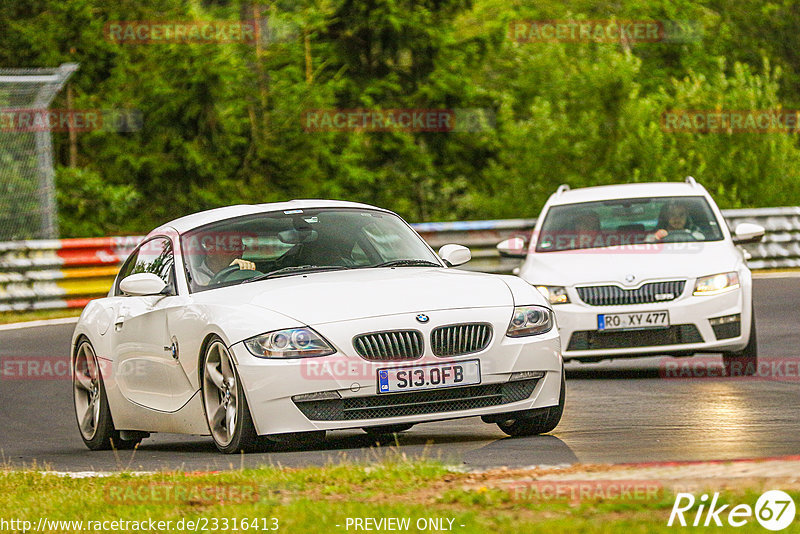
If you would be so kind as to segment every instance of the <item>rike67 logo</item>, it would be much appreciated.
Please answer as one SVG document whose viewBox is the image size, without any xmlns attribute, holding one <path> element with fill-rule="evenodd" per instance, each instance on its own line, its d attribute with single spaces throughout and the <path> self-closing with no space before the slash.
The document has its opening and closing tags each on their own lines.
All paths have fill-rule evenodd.
<svg viewBox="0 0 800 534">
<path fill-rule="evenodd" d="M 754 518 L 763 527 L 772 531 L 779 531 L 788 527 L 794 520 L 796 511 L 795 504 L 791 496 L 781 490 L 770 490 L 760 496 L 753 507 L 747 504 L 738 504 L 734 506 L 719 503 L 719 493 L 714 493 L 710 499 L 708 494 L 703 494 L 698 500 L 692 493 L 678 493 L 667 524 L 669 526 L 713 526 L 742 527 Z"/>
</svg>

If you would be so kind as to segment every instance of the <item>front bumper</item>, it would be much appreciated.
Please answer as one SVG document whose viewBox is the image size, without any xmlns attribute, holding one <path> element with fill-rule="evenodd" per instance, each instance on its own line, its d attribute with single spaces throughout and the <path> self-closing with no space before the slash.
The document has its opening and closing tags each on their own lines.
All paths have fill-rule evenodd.
<svg viewBox="0 0 800 534">
<path fill-rule="evenodd" d="M 591 360 L 630 356 L 663 355 L 679 355 L 706 352 L 725 352 L 742 350 L 748 342 L 752 317 L 749 284 L 723 294 L 708 296 L 692 296 L 693 283 L 688 283 L 683 295 L 674 301 L 633 305 L 605 306 L 590 306 L 580 301 L 573 289 L 570 295 L 571 303 L 554 306 L 564 346 L 563 354 L 564 360 L 575 359 Z M 599 332 L 597 315 L 602 314 L 660 311 L 668 310 L 670 329 L 619 330 Z M 739 315 L 738 330 L 731 330 L 735 325 L 714 329 L 710 319 Z"/>
<path fill-rule="evenodd" d="M 556 328 L 542 335 L 511 339 L 504 335 L 510 317 L 509 308 L 458 310 L 456 318 L 451 312 L 422 311 L 432 317 L 429 324 L 422 325 L 406 314 L 313 326 L 337 348 L 337 353 L 327 357 L 284 360 L 256 358 L 239 342 L 231 347 L 257 432 L 261 435 L 320 430 L 329 430 L 432 421 L 509 412 L 556 405 L 559 400 L 562 366 L 560 339 Z M 480 361 L 481 385 L 426 390 L 377 395 L 377 371 L 386 367 L 476 360 Z M 406 328 L 419 329 L 426 341 L 424 355 L 417 360 L 400 362 L 375 362 L 362 359 L 353 349 L 352 338 L 358 333 Z M 491 343 L 481 352 L 449 358 L 433 356 L 429 343 L 431 329 L 444 324 L 488 321 L 492 324 L 494 333 Z M 296 402 L 292 397 L 320 392 L 335 392 L 342 398 L 337 401 Z M 545 376 L 533 381 L 509 381 L 513 372 L 540 371 Z"/>
</svg>

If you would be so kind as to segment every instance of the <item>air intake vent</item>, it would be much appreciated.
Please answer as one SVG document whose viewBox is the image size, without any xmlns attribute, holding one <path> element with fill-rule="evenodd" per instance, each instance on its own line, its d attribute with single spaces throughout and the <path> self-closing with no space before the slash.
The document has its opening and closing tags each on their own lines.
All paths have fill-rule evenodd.
<svg viewBox="0 0 800 534">
<path fill-rule="evenodd" d="M 434 329 L 431 334 L 431 340 L 432 350 L 435 355 L 441 357 L 447 357 L 456 356 L 478 352 L 483 350 L 488 346 L 492 336 L 492 326 L 487 323 L 470 323 L 445 326 Z"/>
<path fill-rule="evenodd" d="M 424 347 L 424 340 L 421 332 L 414 330 L 397 330 L 358 335 L 354 339 L 354 346 L 359 355 L 366 360 L 375 361 L 397 361 L 418 359 L 422 356 Z"/>
<path fill-rule="evenodd" d="M 444 388 L 435 390 L 329 400 L 321 400 L 305 402 L 294 401 L 296 405 L 306 417 L 312 420 L 335 421 L 382 418 L 470 410 L 512 403 L 527 399 L 532 395 L 539 379 L 463 387 Z"/>
<path fill-rule="evenodd" d="M 682 294 L 686 281 L 671 281 L 647 283 L 636 289 L 624 289 L 615 285 L 583 287 L 576 288 L 580 299 L 587 304 L 594 306 L 628 305 L 663 302 L 674 300 Z"/>
<path fill-rule="evenodd" d="M 568 344 L 567 351 L 597 350 L 646 347 L 700 343 L 704 341 L 695 324 L 684 324 L 682 325 L 673 325 L 667 328 L 637 330 L 633 331 L 614 330 L 601 332 L 597 331 L 577 331 L 573 333 Z"/>
</svg>

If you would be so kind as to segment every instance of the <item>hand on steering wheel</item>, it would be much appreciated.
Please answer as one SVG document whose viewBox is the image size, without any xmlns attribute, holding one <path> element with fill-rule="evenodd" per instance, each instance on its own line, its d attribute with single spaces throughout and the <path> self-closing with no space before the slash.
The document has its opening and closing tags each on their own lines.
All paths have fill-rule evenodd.
<svg viewBox="0 0 800 534">
<path fill-rule="evenodd" d="M 233 274 L 243 270 L 255 271 L 253 275 L 259 274 L 258 273 L 255 268 L 255 264 L 249 261 L 240 259 L 236 259 L 231 264 L 231 265 L 223 269 L 214 275 L 209 282 L 209 285 L 215 284 L 227 281 Z"/>
<path fill-rule="evenodd" d="M 237 266 L 242 270 L 256 270 L 256 266 L 255 263 L 250 261 L 238 258 L 231 261 L 230 267 Z"/>
</svg>

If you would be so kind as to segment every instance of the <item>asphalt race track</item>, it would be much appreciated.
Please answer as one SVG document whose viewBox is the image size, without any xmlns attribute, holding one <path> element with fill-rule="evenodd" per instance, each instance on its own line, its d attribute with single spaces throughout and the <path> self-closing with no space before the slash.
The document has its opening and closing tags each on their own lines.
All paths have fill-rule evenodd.
<svg viewBox="0 0 800 534">
<path fill-rule="evenodd" d="M 800 277 L 788 278 L 760 278 L 755 281 L 755 306 L 761 359 L 784 365 L 775 369 L 786 376 L 759 378 L 664 378 L 664 359 L 657 358 L 568 365 L 567 406 L 563 420 L 552 435 L 517 439 L 507 438 L 495 425 L 484 424 L 477 418 L 418 425 L 395 441 L 379 444 L 360 431 L 330 432 L 326 441 L 310 449 L 296 450 L 289 447 L 276 452 L 229 457 L 218 453 L 209 438 L 157 434 L 143 442 L 138 451 L 90 452 L 80 440 L 72 407 L 69 377 L 58 380 L 0 380 L 0 449 L 5 466 L 47 467 L 59 471 L 187 469 L 220 469 L 271 464 L 294 466 L 350 460 L 372 460 L 401 452 L 408 456 L 436 458 L 475 469 L 505 465 L 512 466 L 549 465 L 571 463 L 673 461 L 750 458 L 800 454 L 800 379 L 796 369 L 800 358 Z M 66 357 L 73 324 L 0 331 L 0 357 Z M 698 362 L 700 369 L 721 367 L 720 357 L 700 356 L 680 362 Z"/>
</svg>

